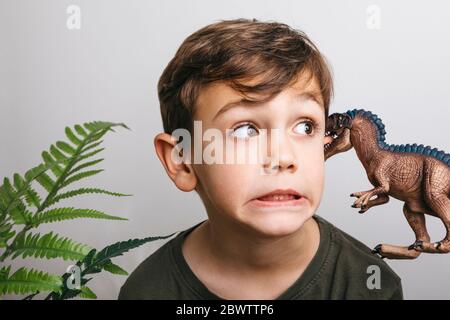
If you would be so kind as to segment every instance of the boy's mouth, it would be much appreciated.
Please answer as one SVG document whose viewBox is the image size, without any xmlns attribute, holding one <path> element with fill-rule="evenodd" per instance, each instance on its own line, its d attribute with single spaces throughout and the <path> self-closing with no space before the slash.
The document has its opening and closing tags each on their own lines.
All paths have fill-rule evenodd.
<svg viewBox="0 0 450 320">
<path fill-rule="evenodd" d="M 259 197 L 254 199 L 253 203 L 260 206 L 267 206 L 288 205 L 298 205 L 301 203 L 303 203 L 304 197 L 296 191 L 292 189 L 278 189 Z"/>
</svg>

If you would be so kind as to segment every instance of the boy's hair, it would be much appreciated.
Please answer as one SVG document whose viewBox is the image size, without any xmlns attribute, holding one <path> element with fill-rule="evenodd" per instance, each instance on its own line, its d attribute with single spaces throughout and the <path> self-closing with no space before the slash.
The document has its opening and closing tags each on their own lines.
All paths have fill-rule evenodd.
<svg viewBox="0 0 450 320">
<path fill-rule="evenodd" d="M 283 23 L 271 22 L 262 22 L 255 19 L 237 19 L 233 20 L 224 20 L 205 26 L 185 39 L 163 72 L 158 83 L 158 93 L 164 132 L 171 134 L 175 129 L 184 128 L 192 132 L 196 101 L 200 91 L 203 86 L 215 81 L 223 81 L 246 97 L 246 93 L 256 93 L 269 95 L 269 99 L 296 80 L 299 74 L 306 71 L 318 81 L 325 109 L 325 117 L 328 117 L 329 106 L 333 93 L 333 85 L 331 72 L 325 59 L 305 33 L 294 29 Z M 242 82 L 257 78 L 261 80 L 250 86 Z"/>
</svg>

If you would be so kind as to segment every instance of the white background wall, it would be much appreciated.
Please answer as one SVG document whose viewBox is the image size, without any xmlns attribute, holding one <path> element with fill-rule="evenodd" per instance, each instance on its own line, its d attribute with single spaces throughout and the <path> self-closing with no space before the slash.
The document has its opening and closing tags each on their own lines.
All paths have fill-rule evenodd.
<svg viewBox="0 0 450 320">
<path fill-rule="evenodd" d="M 450 26 L 450 3 L 443 1 L 298 1 L 182 1 L 42 0 L 38 1 L 0 0 L 0 178 L 21 172 L 41 162 L 40 153 L 56 141 L 64 138 L 64 127 L 88 121 L 101 120 L 126 123 L 133 131 L 122 130 L 106 135 L 104 156 L 106 160 L 99 167 L 107 170 L 78 186 L 94 186 L 135 195 L 124 199 L 92 194 L 61 203 L 67 206 L 96 209 L 129 218 L 129 221 L 78 220 L 46 225 L 39 229 L 43 232 L 53 229 L 64 235 L 99 248 L 119 240 L 152 235 L 164 235 L 187 228 L 207 217 L 197 194 L 180 192 L 168 178 L 154 151 L 153 138 L 162 128 L 156 85 L 160 75 L 180 44 L 189 34 L 212 22 L 240 17 L 283 22 L 306 32 L 330 61 L 334 71 L 336 94 L 330 112 L 344 111 L 357 107 L 372 111 L 381 117 L 386 126 L 388 143 L 420 143 L 450 152 L 448 131 L 450 90 L 450 48 L 448 41 Z M 415 239 L 402 213 L 402 203 L 394 199 L 385 205 L 370 209 L 366 215 L 360 215 L 350 205 L 354 202 L 349 193 L 372 188 L 353 150 L 329 160 L 326 166 L 326 184 L 322 203 L 317 213 L 371 247 L 379 243 L 410 244 Z M 405 298 L 450 299 L 450 255 L 423 255 L 415 261 L 387 261 L 402 278 Z M 93 279 L 90 286 L 101 299 L 115 299 L 125 278 L 103 273 Z M 130 272 L 165 241 L 159 241 L 136 249 L 115 261 Z M 34 266 L 59 274 L 64 272 L 68 263 L 61 260 L 39 261 L 18 259 L 14 266 Z M 81 30 L 70 30 L 66 27 L 67 7 L 73 4 L 81 8 Z M 440 220 L 429 218 L 428 223 L 432 240 L 439 240 L 445 235 Z M 371 15 L 367 10 L 373 4 L 380 10 L 380 29 L 372 29 L 366 24 Z"/>
</svg>

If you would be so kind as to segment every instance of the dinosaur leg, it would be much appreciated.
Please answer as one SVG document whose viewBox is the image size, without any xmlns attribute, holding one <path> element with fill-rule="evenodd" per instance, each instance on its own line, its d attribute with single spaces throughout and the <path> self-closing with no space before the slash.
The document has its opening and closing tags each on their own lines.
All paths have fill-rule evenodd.
<svg viewBox="0 0 450 320">
<path fill-rule="evenodd" d="M 374 206 L 381 205 L 387 203 L 389 200 L 389 196 L 386 194 L 379 194 L 376 199 L 370 200 L 368 201 L 366 206 L 365 206 L 359 211 L 357 211 L 361 214 L 365 212 L 370 208 Z M 352 207 L 356 207 L 353 203 Z"/>
<path fill-rule="evenodd" d="M 414 259 L 418 257 L 421 253 L 421 251 L 416 249 L 422 244 L 429 243 L 430 238 L 426 228 L 425 219 L 424 214 L 419 212 L 415 212 L 410 209 L 405 202 L 403 209 L 404 214 L 409 224 L 415 233 L 416 241 L 414 244 L 408 247 L 391 245 L 387 244 L 380 244 L 376 246 L 372 252 L 377 253 L 383 257 L 390 259 Z"/>
<path fill-rule="evenodd" d="M 429 205 L 440 219 L 442 220 L 446 229 L 446 235 L 444 239 L 438 242 L 431 244 L 431 243 L 424 246 L 422 252 L 435 253 L 450 253 L 450 200 L 445 193 L 437 196 L 433 197 L 432 201 L 429 201 Z"/>
</svg>

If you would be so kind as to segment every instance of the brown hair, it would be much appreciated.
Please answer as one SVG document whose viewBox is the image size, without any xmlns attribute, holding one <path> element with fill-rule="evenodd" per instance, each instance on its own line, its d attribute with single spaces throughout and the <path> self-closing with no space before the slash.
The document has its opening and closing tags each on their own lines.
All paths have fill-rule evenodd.
<svg viewBox="0 0 450 320">
<path fill-rule="evenodd" d="M 309 71 L 312 78 L 316 78 L 319 84 L 325 110 L 325 117 L 328 117 L 329 104 L 333 94 L 333 85 L 331 72 L 323 56 L 305 33 L 294 29 L 285 24 L 276 22 L 262 22 L 255 19 L 237 19 L 233 20 L 224 20 L 205 26 L 185 39 L 163 72 L 158 83 L 158 92 L 164 131 L 170 134 L 177 128 L 187 128 L 192 134 L 193 118 L 195 111 L 195 104 L 202 86 L 215 81 L 225 81 L 233 88 L 245 96 L 245 92 L 269 94 L 269 98 L 283 90 L 287 86 L 303 71 Z M 259 82 L 251 86 L 243 84 L 244 80 L 253 79 L 258 76 L 263 76 Z"/>
</svg>

